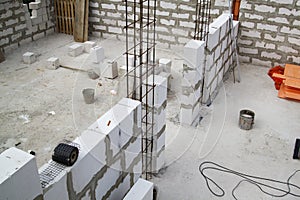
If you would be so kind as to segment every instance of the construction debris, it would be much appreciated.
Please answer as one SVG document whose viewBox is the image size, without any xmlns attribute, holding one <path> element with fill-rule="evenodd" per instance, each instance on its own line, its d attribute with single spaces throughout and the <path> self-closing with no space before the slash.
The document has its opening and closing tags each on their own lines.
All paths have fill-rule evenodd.
<svg viewBox="0 0 300 200">
<path fill-rule="evenodd" d="M 269 72 L 271 75 L 271 77 L 275 82 L 275 85 L 276 89 L 280 86 L 278 94 L 278 97 L 283 98 L 288 98 L 298 100 L 300 100 L 300 66 L 290 64 L 286 64 L 282 75 L 282 70 L 279 70 L 279 68 L 276 68 L 278 73 L 274 72 L 271 74 L 271 70 L 275 70 L 275 68 L 272 68 Z"/>
<path fill-rule="evenodd" d="M 31 64 L 35 62 L 36 60 L 36 55 L 32 52 L 27 52 L 23 54 L 23 62 L 26 64 Z"/>
<path fill-rule="evenodd" d="M 48 66 L 47 64 L 47 68 L 55 70 L 59 67 L 60 67 L 59 63 L 59 59 L 55 57 L 51 57 L 47 60 Z"/>
</svg>

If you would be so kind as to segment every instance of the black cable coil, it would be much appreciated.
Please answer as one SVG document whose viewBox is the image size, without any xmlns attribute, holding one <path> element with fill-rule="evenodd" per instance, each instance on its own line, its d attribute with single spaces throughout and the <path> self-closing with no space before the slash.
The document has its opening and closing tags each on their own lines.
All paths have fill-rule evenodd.
<svg viewBox="0 0 300 200">
<path fill-rule="evenodd" d="M 64 143 L 60 143 L 54 150 L 54 154 L 52 156 L 52 160 L 61 164 L 68 166 L 72 166 L 76 161 L 78 157 L 79 151 L 77 147 L 69 145 Z"/>
</svg>

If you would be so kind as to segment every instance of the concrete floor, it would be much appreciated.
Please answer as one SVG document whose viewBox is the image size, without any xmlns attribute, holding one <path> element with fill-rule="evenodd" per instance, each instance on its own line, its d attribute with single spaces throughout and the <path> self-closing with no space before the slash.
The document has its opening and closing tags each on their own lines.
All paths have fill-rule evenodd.
<svg viewBox="0 0 300 200">
<path fill-rule="evenodd" d="M 226 196 L 220 198 L 216 197 L 211 194 L 206 186 L 205 182 L 198 169 L 199 165 L 204 161 L 212 161 L 218 163 L 234 170 L 253 175 L 286 181 L 293 172 L 300 169 L 299 160 L 293 160 L 292 158 L 294 147 L 296 137 L 300 138 L 300 125 L 299 121 L 300 117 L 300 103 L 295 101 L 287 100 L 278 98 L 272 81 L 267 75 L 268 69 L 257 66 L 241 65 L 241 69 L 242 79 L 241 83 L 234 84 L 232 76 L 227 80 L 221 88 L 217 97 L 211 106 L 202 110 L 206 116 L 197 128 L 183 127 L 174 128 L 166 133 L 169 135 L 176 132 L 177 136 L 172 141 L 167 144 L 167 169 L 157 178 L 153 178 L 159 190 L 159 199 L 233 199 L 231 192 L 241 179 L 239 179 L 234 176 L 218 172 L 207 172 L 218 183 L 225 189 Z M 238 199 L 274 199 L 261 193 L 258 188 L 248 183 L 243 182 L 238 188 L 235 193 Z M 255 123 L 253 129 L 249 131 L 241 130 L 238 126 L 239 111 L 245 108 L 252 109 L 255 113 Z M 300 172 L 292 178 L 290 182 L 300 185 Z M 281 199 L 299 199 L 292 196 L 287 196 Z M 293 191 L 299 195 L 300 191 Z M 173 127 L 169 123 L 168 128 Z"/>
<path fill-rule="evenodd" d="M 179 108 L 180 75 L 182 63 L 181 54 L 158 48 L 157 53 L 159 58 L 172 58 L 172 91 L 168 96 L 167 121 L 166 170 L 153 180 L 158 187 L 160 199 L 215 199 L 208 190 L 198 170 L 199 164 L 205 160 L 213 161 L 239 171 L 247 173 L 285 181 L 299 166 L 299 161 L 291 160 L 293 151 L 295 138 L 299 137 L 300 127 L 300 103 L 278 98 L 271 79 L 267 75 L 268 69 L 257 66 L 241 65 L 242 82 L 234 84 L 231 76 L 225 82 L 213 104 L 201 111 L 205 117 L 197 128 L 184 126 L 178 122 Z M 100 66 L 91 62 L 89 54 L 84 54 L 75 58 L 67 56 L 67 48 L 72 42 L 72 37 L 59 34 L 48 37 L 21 47 L 7 55 L 7 60 L 0 64 L 0 126 L 0 152 L 16 144 L 25 151 L 31 149 L 37 152 L 37 161 L 39 166 L 48 161 L 56 145 L 63 139 L 72 140 L 120 99 L 125 94 L 123 84 L 125 80 L 122 76 L 125 71 L 119 70 L 120 76 L 114 80 L 102 78 L 95 80 L 89 79 L 86 73 L 77 72 L 65 69 L 50 70 L 46 68 L 46 60 L 53 55 L 59 57 L 63 65 L 99 71 Z M 119 64 L 123 62 L 122 55 L 126 43 L 112 39 L 100 40 L 95 39 L 105 50 L 106 60 L 117 60 Z M 239 110 L 247 107 L 256 113 L 254 129 L 245 132 L 238 127 L 238 120 Z M 261 194 L 254 186 L 244 183 L 237 189 L 237 196 L 241 199 L 271 199 Z M 231 191 L 239 180 L 232 176 L 221 174 L 212 174 L 225 188 L 226 196 L 219 199 L 232 199 Z M 95 87 L 97 101 L 91 105 L 84 104 L 81 92 L 84 87 Z M 31 65 L 26 65 L 21 62 L 22 56 L 26 51 L 32 51 L 40 54 L 37 62 Z M 296 184 L 300 185 L 300 173 L 291 180 Z M 110 93 L 112 89 L 117 91 L 117 96 Z M 29 122 L 25 123 L 24 116 L 28 116 Z M 55 111 L 55 115 L 47 114 L 51 111 Z M 296 199 L 288 196 L 282 199 Z M 113 47 L 113 51 L 107 51 Z"/>
</svg>

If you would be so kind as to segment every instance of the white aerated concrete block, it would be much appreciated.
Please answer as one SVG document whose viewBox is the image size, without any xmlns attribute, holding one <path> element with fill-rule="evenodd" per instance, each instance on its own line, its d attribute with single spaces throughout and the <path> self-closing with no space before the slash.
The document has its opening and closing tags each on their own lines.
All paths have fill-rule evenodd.
<svg viewBox="0 0 300 200">
<path fill-rule="evenodd" d="M 209 31 L 207 45 L 208 50 L 211 51 L 219 44 L 220 38 L 220 29 L 216 29 L 216 28 L 209 27 Z"/>
<path fill-rule="evenodd" d="M 188 108 L 184 107 L 181 107 L 180 110 L 180 121 L 182 124 L 191 125 L 192 125 L 195 120 L 199 115 L 200 114 L 199 111 L 200 111 L 199 104 L 195 104 L 197 105 L 194 105 L 194 107 L 189 106 Z"/>
<path fill-rule="evenodd" d="M 67 184 L 67 175 L 66 171 L 63 171 L 56 177 L 51 182 L 45 189 L 44 192 L 44 200 L 48 200 L 63 199 L 69 199 Z M 46 164 L 39 169 L 41 170 L 49 165 L 47 164 Z"/>
<path fill-rule="evenodd" d="M 70 46 L 69 47 L 68 52 L 70 56 L 74 57 L 78 56 L 83 53 L 84 47 L 82 44 L 74 44 Z"/>
<path fill-rule="evenodd" d="M 140 156 L 140 162 L 137 163 L 133 168 L 134 178 L 134 182 L 135 182 L 141 177 L 142 173 L 142 159 Z"/>
<path fill-rule="evenodd" d="M 184 50 L 184 58 L 188 64 L 188 67 L 191 68 L 197 68 L 201 66 L 204 60 L 204 53 L 205 41 L 191 40 L 185 45 Z"/>
<path fill-rule="evenodd" d="M 171 69 L 172 61 L 169 59 L 161 58 L 163 59 L 159 59 L 159 65 L 163 70 L 163 71 L 167 73 L 171 73 Z"/>
<path fill-rule="evenodd" d="M 0 154 L 0 199 L 33 199 L 41 198 L 42 194 L 42 190 L 40 182 L 40 178 L 38 174 L 38 168 L 37 170 L 36 160 L 34 156 L 16 148 L 12 146 L 12 148 L 6 150 Z"/>
<path fill-rule="evenodd" d="M 103 196 L 109 191 L 111 187 L 115 185 L 117 179 L 119 178 L 120 174 L 120 160 L 118 160 L 110 167 L 109 167 L 104 175 L 97 183 L 95 191 L 96 195 L 96 199 L 102 199 Z"/>
<path fill-rule="evenodd" d="M 119 200 L 123 199 L 126 194 L 130 189 L 130 175 L 127 175 L 124 179 L 122 183 L 113 191 L 109 197 L 109 199 L 115 200 Z"/>
<path fill-rule="evenodd" d="M 148 101 L 150 107 L 153 103 L 155 107 L 159 107 L 166 101 L 167 97 L 167 79 L 163 77 L 158 75 L 154 75 L 154 83 L 153 80 L 153 75 L 152 75 L 148 77 L 148 85 L 150 85 L 150 86 L 154 84 L 155 85 L 154 90 L 154 103 L 151 101 L 153 100 L 152 95 L 153 94 L 152 91 L 148 93 Z M 145 96 L 146 91 L 146 87 L 144 85 L 143 90 L 143 96 Z M 143 98 L 143 102 L 146 103 L 146 97 Z M 144 84 L 146 84 L 146 80 L 144 80 Z"/>
<path fill-rule="evenodd" d="M 111 142 L 111 147 L 114 155 L 123 147 L 134 134 L 133 129 L 133 125 L 135 124 L 134 120 L 134 113 L 140 112 L 141 106 L 139 102 L 132 100 L 128 100 L 125 98 L 122 100 L 103 115 L 94 123 L 88 128 L 88 129 L 108 136 Z M 140 127 L 140 122 L 136 125 Z"/>
<path fill-rule="evenodd" d="M 127 98 L 123 98 L 117 103 L 120 105 L 126 106 L 129 107 L 134 110 L 135 113 L 133 113 L 137 116 L 135 116 L 137 120 L 136 124 L 140 129 L 141 125 L 141 103 L 138 101 Z"/>
<path fill-rule="evenodd" d="M 133 143 L 129 143 L 131 144 L 127 148 L 123 150 L 125 154 L 125 156 L 126 170 L 127 170 L 134 160 L 136 158 L 140 156 L 141 156 L 141 137 L 138 137 Z M 140 170 L 139 172 L 141 172 Z"/>
<path fill-rule="evenodd" d="M 195 104 L 198 99 L 194 93 L 193 92 L 188 95 L 180 95 L 180 102 L 183 102 L 181 103 L 185 105 L 189 105 L 191 106 Z"/>
<path fill-rule="evenodd" d="M 158 173 L 160 169 L 163 169 L 161 168 L 165 167 L 165 152 L 164 150 L 158 153 L 160 154 L 158 155 L 153 156 L 153 162 L 152 160 L 153 164 L 152 162 L 153 166 L 153 171 L 154 173 Z"/>
<path fill-rule="evenodd" d="M 146 180 L 140 178 L 133 186 L 124 198 L 123 200 L 152 200 L 153 198 L 153 193 L 154 185 L 153 183 Z"/>
<path fill-rule="evenodd" d="M 128 55 L 128 65 L 129 67 L 133 67 L 134 65 L 134 56 L 132 55 Z M 123 55 L 125 66 L 127 66 L 127 56 L 125 55 Z"/>
<path fill-rule="evenodd" d="M 240 21 L 237 21 L 233 20 L 233 26 L 234 32 L 233 30 L 234 34 L 235 38 L 236 38 L 238 34 L 239 22 Z"/>
<path fill-rule="evenodd" d="M 105 69 L 103 69 L 102 75 L 106 78 L 113 79 L 117 77 L 118 75 L 118 67 L 117 62 L 113 61 L 115 62 L 109 63 L 108 64 Z"/>
<path fill-rule="evenodd" d="M 199 72 L 199 70 L 184 70 L 183 73 L 183 78 L 187 80 L 190 84 L 191 86 L 195 86 L 202 78 L 202 72 Z"/>
<path fill-rule="evenodd" d="M 23 62 L 27 64 L 31 64 L 35 62 L 36 60 L 36 55 L 34 53 L 30 52 L 25 52 L 27 53 L 23 54 Z"/>
<path fill-rule="evenodd" d="M 157 147 L 158 151 L 162 150 L 162 148 L 165 148 L 166 144 L 166 132 L 165 130 L 157 140 Z"/>
<path fill-rule="evenodd" d="M 220 15 L 214 22 L 210 24 L 210 27 L 217 29 L 220 29 L 220 39 L 224 38 L 228 30 L 229 24 L 229 15 L 228 13 L 226 14 L 227 13 Z"/>
<path fill-rule="evenodd" d="M 41 4 L 41 2 L 30 2 L 29 5 L 29 9 L 36 10 L 40 8 Z"/>
<path fill-rule="evenodd" d="M 91 41 L 87 41 L 85 42 L 84 43 L 84 51 L 88 53 L 90 53 L 92 48 L 96 46 L 96 42 Z"/>
<path fill-rule="evenodd" d="M 80 151 L 79 156 L 76 162 L 71 169 L 73 186 L 76 193 L 78 193 L 83 190 L 83 189 L 96 174 L 106 163 L 106 145 L 104 140 L 106 135 L 101 134 L 91 131 L 84 131 L 81 136 L 75 139 L 74 142 L 79 144 L 81 148 Z"/>
<path fill-rule="evenodd" d="M 47 62 L 47 68 L 51 69 L 55 69 L 54 70 L 58 68 L 60 64 L 59 61 L 59 59 L 54 57 L 52 57 L 48 59 Z"/>
<path fill-rule="evenodd" d="M 171 73 L 163 72 L 158 73 L 160 74 L 156 74 L 163 77 L 167 79 L 167 86 L 168 90 L 171 90 L 171 81 L 172 77 Z"/>
<path fill-rule="evenodd" d="M 154 114 L 154 115 L 153 119 L 154 118 L 153 122 L 154 120 L 153 129 L 153 134 L 155 135 L 165 126 L 166 122 L 166 112 L 164 108 L 160 108 L 158 111 L 156 107 L 155 109 Z M 150 113 L 148 116 L 148 123 L 152 123 L 152 116 Z M 144 109 L 142 110 L 144 116 L 146 114 L 146 110 Z"/>
<path fill-rule="evenodd" d="M 104 50 L 104 48 L 99 46 L 94 46 L 96 47 L 92 47 L 91 50 L 91 55 L 94 63 L 99 63 L 103 62 L 103 61 L 105 57 Z"/>
<path fill-rule="evenodd" d="M 166 136 L 166 131 L 162 131 L 164 132 L 158 137 L 158 135 L 155 136 L 155 140 L 156 140 L 154 147 L 155 146 L 153 151 L 157 154 L 158 152 L 159 154 L 159 150 L 160 152 L 164 146 L 165 148 L 165 142 L 166 144 L 165 140 Z"/>
</svg>

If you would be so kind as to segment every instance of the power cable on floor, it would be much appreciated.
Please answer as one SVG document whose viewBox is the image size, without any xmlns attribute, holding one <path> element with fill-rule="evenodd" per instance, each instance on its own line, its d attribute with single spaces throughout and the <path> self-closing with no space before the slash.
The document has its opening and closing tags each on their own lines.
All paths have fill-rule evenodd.
<svg viewBox="0 0 300 200">
<path fill-rule="evenodd" d="M 290 183 L 290 181 L 300 170 L 296 170 L 287 180 L 286 182 L 281 181 L 273 179 L 265 178 L 263 177 L 250 175 L 236 171 L 233 170 L 225 167 L 216 163 L 210 161 L 206 161 L 202 163 L 201 163 L 199 167 L 199 170 L 201 174 L 204 178 L 207 186 L 210 192 L 215 196 L 220 197 L 224 197 L 225 193 L 224 189 L 211 178 L 207 175 L 206 176 L 205 171 L 210 170 L 218 172 L 223 172 L 229 174 L 235 175 L 239 177 L 243 178 L 234 188 L 231 193 L 235 200 L 238 200 L 235 194 L 235 192 L 240 185 L 241 183 L 246 182 L 254 185 L 259 188 L 260 191 L 269 196 L 278 198 L 280 197 L 284 197 L 288 195 L 300 198 L 300 186 Z M 287 186 L 287 189 L 283 189 L 278 187 L 272 186 L 272 184 L 280 184 L 284 186 Z M 219 191 L 219 192 L 214 191 L 211 187 L 212 185 L 216 187 Z M 273 190 L 273 192 L 266 191 L 267 188 Z M 298 194 L 291 191 L 298 190 L 299 192 Z M 281 194 L 275 194 L 274 192 L 278 192 Z M 265 182 L 261 182 L 261 181 L 265 181 Z"/>
</svg>

